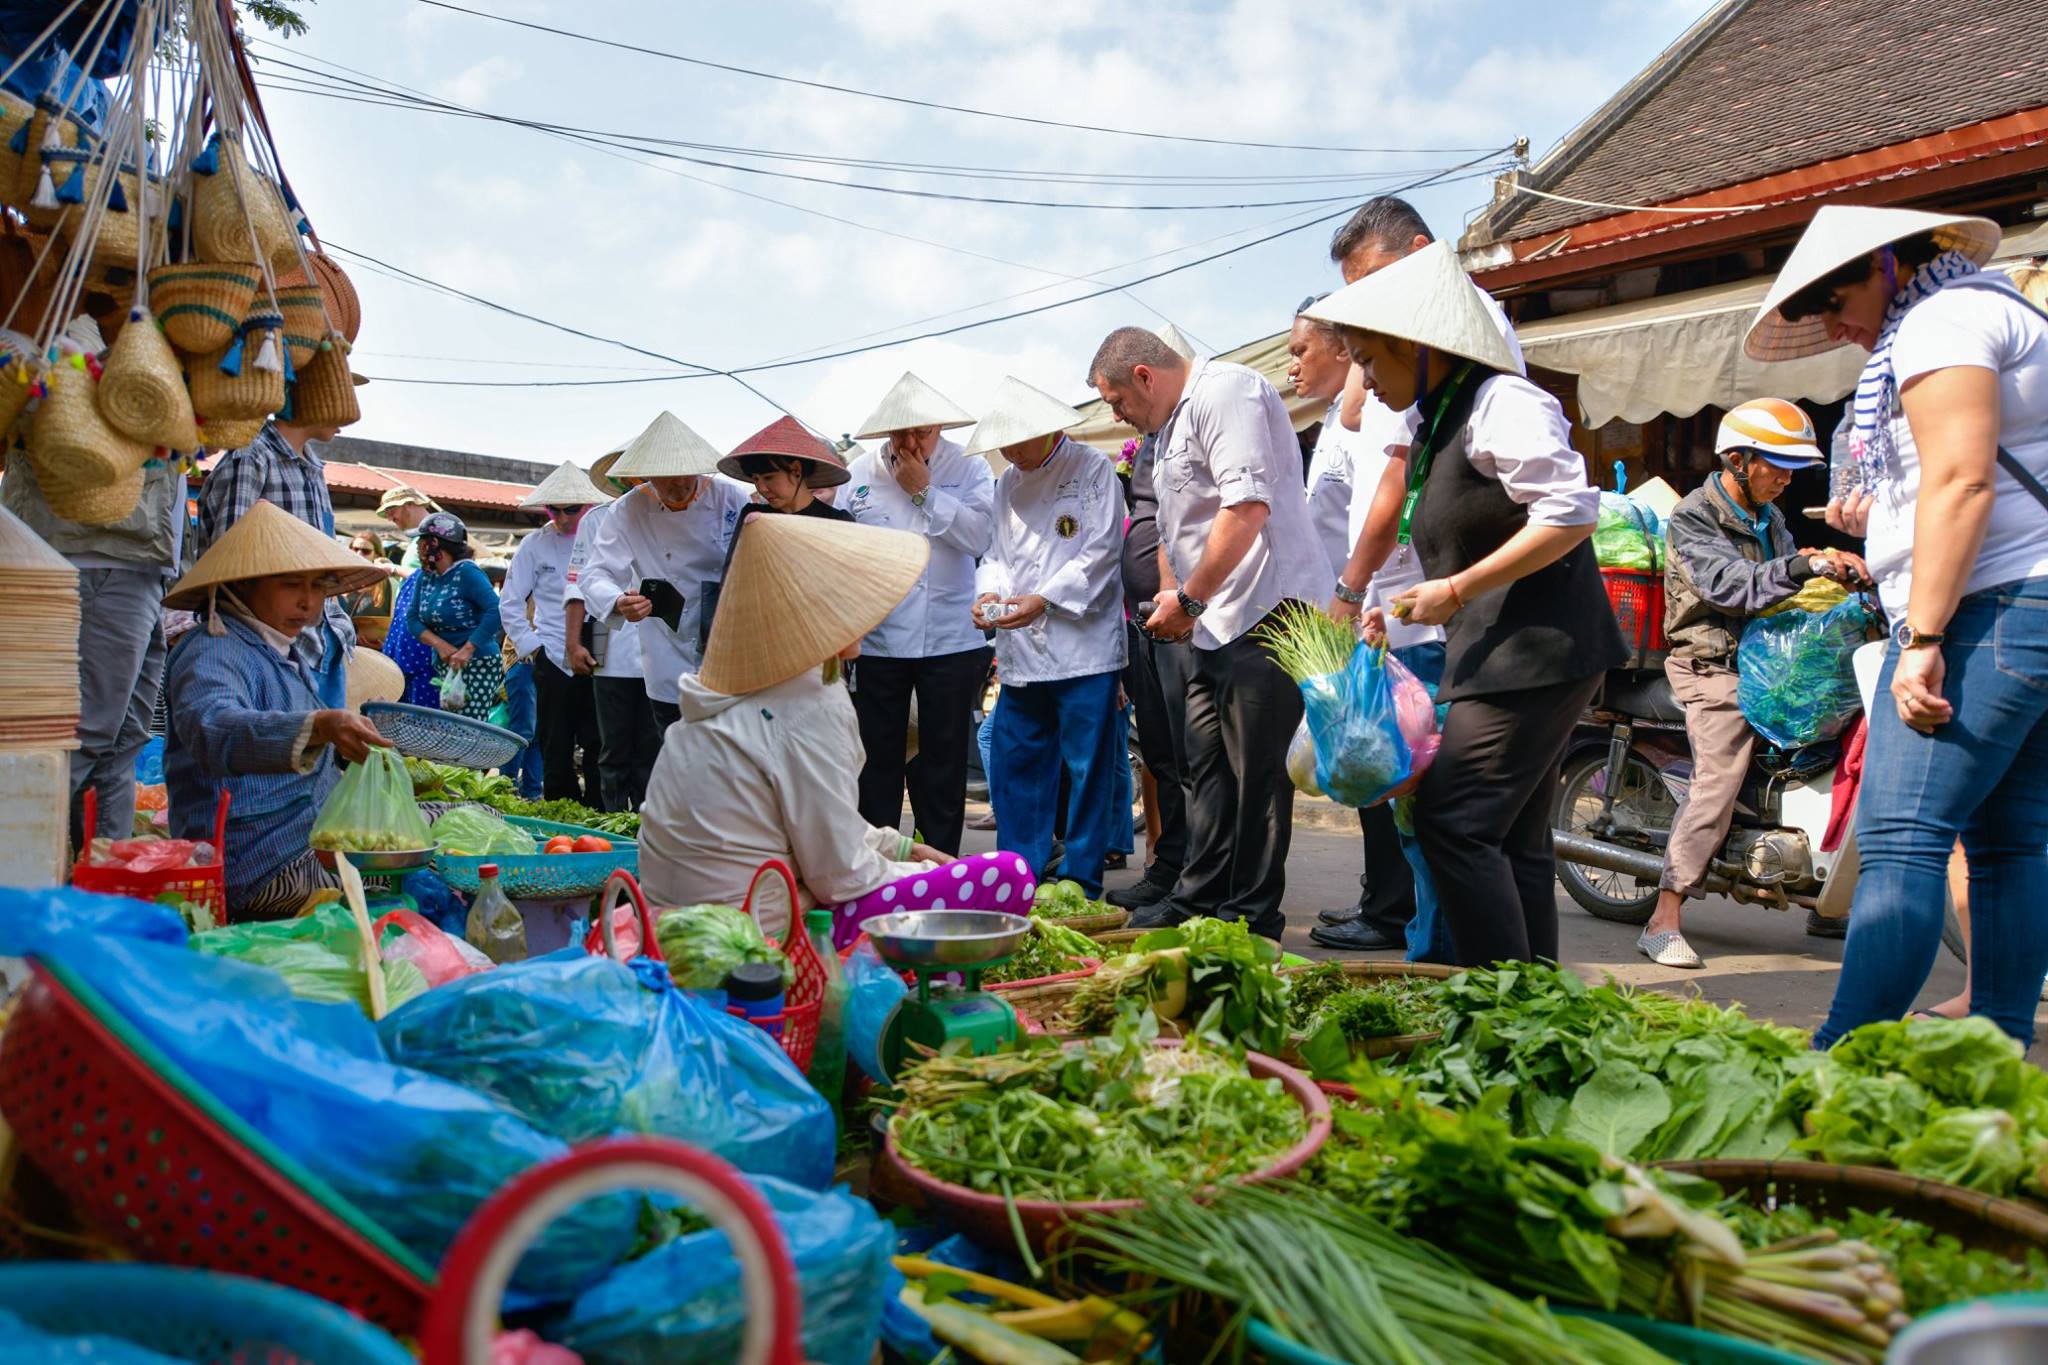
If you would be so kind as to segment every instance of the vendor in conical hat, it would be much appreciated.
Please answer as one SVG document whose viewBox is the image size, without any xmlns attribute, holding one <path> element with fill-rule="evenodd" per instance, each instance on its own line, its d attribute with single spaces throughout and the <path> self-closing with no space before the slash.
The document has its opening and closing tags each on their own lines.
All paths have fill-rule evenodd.
<svg viewBox="0 0 2048 1365">
<path fill-rule="evenodd" d="M 308 845 L 314 819 L 339 775 L 336 757 L 360 761 L 372 746 L 389 745 L 370 722 L 355 711 L 323 708 L 308 669 L 292 647 L 302 628 L 321 619 L 326 598 L 372 585 L 388 574 L 267 501 L 259 501 L 216 540 L 165 597 L 165 607 L 206 612 L 207 626 L 189 633 L 171 653 L 164 684 L 169 721 L 164 764 L 173 836 L 211 840 L 219 794 L 231 795 L 224 855 L 228 916 L 237 920 L 285 917 L 297 913 L 311 893 L 331 883 Z"/>
<path fill-rule="evenodd" d="M 812 433 L 793 417 L 784 416 L 739 443 L 719 464 L 718 472 L 733 480 L 753 484 L 756 500 L 742 509 L 739 526 L 742 531 L 750 518 L 758 515 L 780 513 L 851 522 L 852 515 L 819 496 L 820 491 L 845 484 L 849 476 L 845 460 L 830 443 Z M 727 553 L 727 565 L 739 539 L 737 530 Z"/>
<path fill-rule="evenodd" d="M 864 757 L 853 706 L 839 675 L 839 665 L 859 655 L 862 639 L 895 608 L 923 575 L 930 553 L 925 537 L 800 517 L 757 518 L 736 550 L 700 672 L 684 674 L 679 683 L 680 721 L 668 728 L 642 811 L 639 872 L 648 895 L 662 904 L 741 903 L 762 862 L 783 859 L 797 874 L 802 907 L 831 906 L 837 941 L 850 943 L 863 920 L 885 912 L 936 907 L 1026 911 L 1035 888 L 1031 868 L 1015 853 L 991 853 L 960 860 L 861 818 L 857 787 Z M 778 932 L 779 909 L 763 927 Z"/>
</svg>

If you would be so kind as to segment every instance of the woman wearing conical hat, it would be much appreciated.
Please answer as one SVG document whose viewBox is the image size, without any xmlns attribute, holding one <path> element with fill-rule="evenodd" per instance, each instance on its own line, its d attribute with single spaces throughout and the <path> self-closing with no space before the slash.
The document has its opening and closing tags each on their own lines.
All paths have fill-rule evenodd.
<svg viewBox="0 0 2048 1365">
<path fill-rule="evenodd" d="M 205 611 L 207 626 L 189 633 L 171 653 L 164 684 L 169 723 L 164 762 L 172 836 L 210 841 L 220 792 L 230 796 L 224 857 L 228 916 L 236 920 L 282 918 L 296 914 L 311 893 L 331 884 L 308 844 L 315 817 L 339 775 L 336 757 L 359 761 L 371 747 L 389 744 L 369 721 L 354 711 L 324 708 L 308 669 L 292 648 L 301 629 L 322 619 L 327 598 L 374 585 L 388 574 L 266 501 L 259 501 L 207 550 L 165 597 L 167 608 Z"/>
<path fill-rule="evenodd" d="M 668 728 L 642 811 L 639 872 L 648 895 L 663 904 L 741 903 L 761 862 L 782 858 L 796 871 L 802 907 L 831 906 L 839 943 L 851 942 L 863 920 L 884 912 L 939 907 L 1020 911 L 1030 904 L 1035 878 L 1015 853 L 990 853 L 959 860 L 863 819 L 856 799 L 864 755 L 852 702 L 839 678 L 839 665 L 859 655 L 862 639 L 897 606 L 924 573 L 930 546 L 922 536 L 794 516 L 756 518 L 735 552 L 701 670 L 679 680 L 680 720 Z"/>
</svg>

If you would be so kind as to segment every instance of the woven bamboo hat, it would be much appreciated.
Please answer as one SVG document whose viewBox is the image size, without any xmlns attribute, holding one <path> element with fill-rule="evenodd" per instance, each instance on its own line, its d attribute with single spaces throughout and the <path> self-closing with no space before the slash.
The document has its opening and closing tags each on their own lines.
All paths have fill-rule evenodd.
<svg viewBox="0 0 2048 1365">
<path fill-rule="evenodd" d="M 621 457 L 610 471 L 613 476 L 649 478 L 709 475 L 717 470 L 722 455 L 702 437 L 669 412 L 664 411 L 638 436 L 626 446 Z"/>
<path fill-rule="evenodd" d="M 982 455 L 997 451 L 1004 447 L 1063 431 L 1079 420 L 1079 414 L 1070 406 L 1015 377 L 1005 377 L 994 398 L 970 437 L 965 449 L 967 455 Z"/>
<path fill-rule="evenodd" d="M 1508 374 L 1522 370 L 1486 303 L 1447 243 L 1435 242 L 1325 297 L 1301 315 L 1312 319 L 1413 342 L 1439 353 L 1461 357 Z"/>
<path fill-rule="evenodd" d="M 855 434 L 860 439 L 884 438 L 896 431 L 928 426 L 946 429 L 972 425 L 975 419 L 912 372 L 905 372 L 888 392 Z"/>
<path fill-rule="evenodd" d="M 750 481 L 742 466 L 743 456 L 767 455 L 804 461 L 808 465 L 807 485 L 814 489 L 836 486 L 847 482 L 850 476 L 844 459 L 830 443 L 812 433 L 793 417 L 784 416 L 739 443 L 718 465 L 719 472 L 744 483 Z"/>
<path fill-rule="evenodd" d="M 611 502 L 612 495 L 599 489 L 585 470 L 572 462 L 565 461 L 540 483 L 520 504 L 521 508 L 539 510 L 557 506 L 590 506 Z"/>
<path fill-rule="evenodd" d="M 602 489 L 612 492 L 615 497 L 623 496 L 640 482 L 637 478 L 615 476 L 612 471 L 624 454 L 624 447 L 609 452 L 594 462 L 589 472 L 592 482 Z"/>
<path fill-rule="evenodd" d="M 1818 210 L 1773 283 L 1744 341 L 1745 354 L 1759 361 L 1784 361 L 1822 353 L 1847 343 L 1830 340 L 1824 321 L 1817 316 L 1796 322 L 1785 320 L 1778 311 L 1789 297 L 1843 265 L 1905 238 L 1931 232 L 1940 247 L 1959 251 L 1981 267 L 1990 261 L 1998 248 L 2002 230 L 1989 218 L 1859 206 L 1825 205 Z"/>
<path fill-rule="evenodd" d="M 740 534 L 724 583 L 699 676 L 705 686 L 730 696 L 745 695 L 789 680 L 831 658 L 878 626 L 920 580 L 930 557 L 930 541 L 922 535 L 808 517 L 770 516 L 751 519 Z"/>
<path fill-rule="evenodd" d="M 330 575 L 321 587 L 328 596 L 370 588 L 390 575 L 387 569 L 374 566 L 319 531 L 266 500 L 260 500 L 201 555 L 196 563 L 167 593 L 163 604 L 172 609 L 193 610 L 210 603 L 213 590 L 245 580 L 273 575 L 318 572 Z"/>
<path fill-rule="evenodd" d="M 346 669 L 346 709 L 357 710 L 366 702 L 399 702 L 403 697 L 407 686 L 403 672 L 395 662 L 379 652 L 358 646 L 351 653 Z"/>
</svg>

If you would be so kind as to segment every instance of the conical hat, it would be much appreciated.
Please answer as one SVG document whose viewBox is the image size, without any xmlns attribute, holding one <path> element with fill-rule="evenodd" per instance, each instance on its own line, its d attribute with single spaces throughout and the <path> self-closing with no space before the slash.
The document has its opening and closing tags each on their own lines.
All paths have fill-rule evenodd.
<svg viewBox="0 0 2048 1365">
<path fill-rule="evenodd" d="M 650 478 L 708 475 L 716 471 L 721 454 L 702 437 L 669 412 L 664 411 L 626 447 L 620 459 L 611 469 L 612 476 Z"/>
<path fill-rule="evenodd" d="M 1157 330 L 1156 335 L 1185 360 L 1193 361 L 1197 353 L 1193 345 L 1175 324 L 1169 322 Z"/>
<path fill-rule="evenodd" d="M 1816 316 L 1795 323 L 1780 316 L 1778 310 L 1789 297 L 1843 265 L 1904 238 L 1932 232 L 1942 248 L 1958 250 L 1982 267 L 1997 251 L 2002 234 L 1996 222 L 1983 217 L 1936 214 L 1922 211 L 1827 204 L 1818 210 L 1773 283 L 1744 341 L 1745 354 L 1758 361 L 1784 361 L 1822 353 L 1847 343 L 1829 339 L 1824 321 Z"/>
<path fill-rule="evenodd" d="M 1303 312 L 1305 317 L 1417 343 L 1439 353 L 1463 357 L 1504 373 L 1520 373 L 1520 367 L 1491 313 L 1448 244 L 1437 241 L 1333 293 Z"/>
<path fill-rule="evenodd" d="M 1073 408 L 1015 377 L 1006 376 L 965 447 L 965 453 L 972 455 L 986 454 L 1014 444 L 1066 430 L 1081 419 Z"/>
<path fill-rule="evenodd" d="M 811 466 L 805 482 L 813 489 L 836 486 L 847 482 L 850 476 L 843 458 L 831 444 L 814 434 L 794 418 L 786 415 L 739 443 L 719 464 L 719 471 L 732 479 L 747 482 L 749 477 L 743 470 L 741 458 L 750 455 L 766 455 L 803 460 Z"/>
<path fill-rule="evenodd" d="M 884 438 L 894 431 L 929 426 L 947 429 L 972 425 L 975 419 L 914 374 L 905 372 L 855 434 L 860 439 Z"/>
<path fill-rule="evenodd" d="M 403 699 L 406 687 L 405 675 L 397 664 L 380 652 L 358 646 L 351 653 L 346 669 L 346 709 L 357 710 L 366 702 L 397 702 Z"/>
<path fill-rule="evenodd" d="M 833 657 L 880 624 L 920 580 L 930 557 L 930 541 L 923 535 L 802 516 L 766 516 L 750 519 L 741 531 L 725 578 L 699 676 L 704 686 L 728 695 L 743 695 L 785 682 Z"/>
<path fill-rule="evenodd" d="M 602 491 L 593 483 L 588 473 L 572 462 L 565 462 L 548 475 L 520 505 L 524 509 L 543 509 L 553 506 L 590 506 L 612 501 L 612 495 Z"/>
<path fill-rule="evenodd" d="M 601 489 L 611 491 L 615 496 L 622 496 L 635 485 L 615 476 L 612 471 L 625 452 L 624 446 L 610 451 L 594 462 L 589 471 L 591 481 Z"/>
<path fill-rule="evenodd" d="M 207 603 L 212 589 L 244 580 L 279 574 L 322 572 L 330 575 L 322 590 L 329 596 L 368 588 L 385 579 L 390 570 L 374 566 L 320 532 L 266 500 L 259 500 L 199 557 L 195 565 L 165 594 L 164 605 L 172 609 L 195 610 Z"/>
</svg>

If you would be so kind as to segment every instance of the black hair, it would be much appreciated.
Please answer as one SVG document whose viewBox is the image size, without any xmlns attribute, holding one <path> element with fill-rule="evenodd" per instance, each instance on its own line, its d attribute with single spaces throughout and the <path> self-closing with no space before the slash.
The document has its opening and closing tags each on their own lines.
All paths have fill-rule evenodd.
<svg viewBox="0 0 2048 1365">
<path fill-rule="evenodd" d="M 1880 268 L 1881 248 L 1847 262 L 1789 296 L 1779 308 L 1780 315 L 1788 322 L 1799 322 L 1817 316 L 1832 307 L 1837 291 L 1862 283 Z M 1932 233 L 1922 233 L 1889 244 L 1902 279 L 1938 257 L 1946 249 L 1937 243 Z"/>
<path fill-rule="evenodd" d="M 762 453 L 750 453 L 739 457 L 739 465 L 745 477 L 751 479 L 778 472 L 790 473 L 802 478 L 809 474 L 808 462 L 796 457 Z"/>
<path fill-rule="evenodd" d="M 1379 196 L 1365 203 L 1333 236 L 1330 246 L 1330 259 L 1340 265 L 1362 246 L 1375 245 L 1389 251 L 1405 251 L 1418 236 L 1433 242 L 1434 237 L 1418 211 L 1406 201 L 1396 196 Z"/>
<path fill-rule="evenodd" d="M 444 551 L 457 561 L 475 559 L 475 550 L 472 545 L 444 539 L 424 531 L 419 537 L 423 559 L 438 551 Z"/>
</svg>

